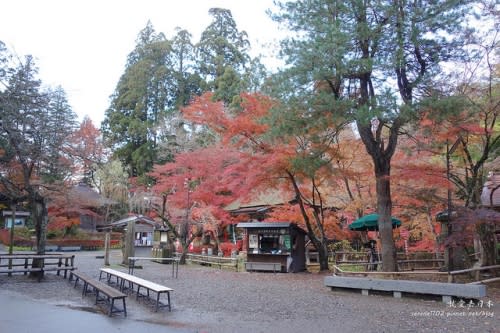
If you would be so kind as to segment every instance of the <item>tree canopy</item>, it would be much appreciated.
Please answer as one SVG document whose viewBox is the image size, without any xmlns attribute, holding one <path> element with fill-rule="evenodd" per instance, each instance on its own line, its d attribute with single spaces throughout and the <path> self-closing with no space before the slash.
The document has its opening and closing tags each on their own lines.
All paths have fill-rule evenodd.
<svg viewBox="0 0 500 333">
<path fill-rule="evenodd" d="M 392 207 L 390 184 L 391 160 L 396 150 L 398 137 L 404 125 L 416 117 L 421 99 L 428 97 L 428 89 L 433 86 L 433 78 L 440 73 L 442 62 L 453 58 L 460 50 L 459 32 L 463 28 L 460 24 L 467 10 L 466 1 L 418 2 L 361 1 L 355 0 L 349 2 L 316 0 L 312 1 L 291 1 L 279 2 L 280 11 L 273 15 L 275 20 L 285 25 L 296 34 L 282 42 L 282 53 L 288 65 L 278 78 L 284 88 L 275 90 L 296 108 L 300 108 L 314 115 L 323 111 L 331 117 L 342 117 L 356 122 L 358 132 L 373 163 L 376 180 L 377 204 L 384 270 L 396 270 L 396 253 L 392 233 L 391 215 Z M 322 88 L 319 94 L 314 91 L 319 83 Z M 285 112 L 290 105 L 285 103 Z M 324 121 L 325 117 L 319 117 L 319 121 Z"/>
</svg>

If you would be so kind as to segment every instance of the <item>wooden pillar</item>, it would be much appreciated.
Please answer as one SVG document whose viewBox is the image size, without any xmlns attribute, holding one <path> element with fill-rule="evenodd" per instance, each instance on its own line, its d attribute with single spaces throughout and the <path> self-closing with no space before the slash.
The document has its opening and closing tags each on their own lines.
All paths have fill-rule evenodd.
<svg viewBox="0 0 500 333">
<path fill-rule="evenodd" d="M 108 230 L 105 235 L 105 239 L 104 243 L 105 247 L 104 264 L 105 266 L 109 266 L 110 265 L 109 261 L 110 243 L 110 233 Z"/>
</svg>

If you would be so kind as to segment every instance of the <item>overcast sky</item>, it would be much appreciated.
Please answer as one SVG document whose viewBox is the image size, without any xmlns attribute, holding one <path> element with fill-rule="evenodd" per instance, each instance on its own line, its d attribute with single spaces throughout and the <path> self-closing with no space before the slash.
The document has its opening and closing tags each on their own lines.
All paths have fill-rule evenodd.
<svg viewBox="0 0 500 333">
<path fill-rule="evenodd" d="M 127 55 L 134 49 L 137 35 L 150 20 L 157 32 L 163 32 L 169 39 L 173 36 L 175 27 L 180 27 L 189 31 L 193 36 L 192 42 L 197 42 L 201 33 L 212 21 L 207 11 L 213 7 L 230 9 L 239 30 L 248 32 L 254 56 L 258 54 L 261 45 L 277 42 L 277 25 L 265 14 L 265 10 L 273 7 L 272 0 L 142 0 L 138 1 L 126 0 L 3 0 L 0 8 L 0 41 L 4 42 L 9 49 L 21 56 L 31 53 L 37 60 L 41 79 L 46 84 L 54 87 L 60 84 L 67 93 L 69 102 L 81 120 L 84 115 L 89 115 L 98 128 L 103 119 L 105 110 L 109 105 L 109 97 L 112 93 L 124 68 Z"/>
</svg>

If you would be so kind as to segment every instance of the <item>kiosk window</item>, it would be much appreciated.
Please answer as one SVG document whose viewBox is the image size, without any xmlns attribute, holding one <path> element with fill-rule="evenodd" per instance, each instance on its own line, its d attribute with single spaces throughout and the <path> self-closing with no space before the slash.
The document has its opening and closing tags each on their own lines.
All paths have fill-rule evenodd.
<svg viewBox="0 0 500 333">
<path fill-rule="evenodd" d="M 288 253 L 290 249 L 289 244 L 289 235 L 269 235 L 263 234 L 259 236 L 259 252 L 262 253 L 279 254 Z"/>
</svg>

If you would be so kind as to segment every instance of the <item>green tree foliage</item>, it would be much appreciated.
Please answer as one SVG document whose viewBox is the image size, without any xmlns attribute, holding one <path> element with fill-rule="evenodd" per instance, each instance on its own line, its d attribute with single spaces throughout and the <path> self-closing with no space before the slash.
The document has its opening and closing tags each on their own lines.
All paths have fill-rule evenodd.
<svg viewBox="0 0 500 333">
<path fill-rule="evenodd" d="M 246 32 L 238 30 L 230 10 L 218 8 L 211 8 L 208 13 L 213 17 L 213 21 L 203 32 L 199 42 L 196 46 L 198 57 L 198 64 L 200 73 L 207 83 L 207 91 L 213 91 L 215 99 L 224 101 L 226 104 L 230 104 L 235 96 L 237 96 L 243 89 L 242 74 L 246 72 L 247 66 L 250 62 L 250 58 L 247 52 L 250 46 Z"/>
<path fill-rule="evenodd" d="M 51 91 L 42 91 L 41 82 L 37 77 L 38 70 L 32 57 L 27 55 L 22 61 L 11 62 L 11 57 L 6 49 L 0 46 L 0 69 L 2 90 L 0 90 L 0 171 L 0 184 L 3 193 L 7 195 L 13 203 L 28 202 L 35 227 L 38 253 L 45 252 L 46 228 L 48 220 L 47 207 L 47 202 L 51 192 L 59 187 L 68 174 L 68 155 L 65 149 L 68 137 L 74 128 L 75 115 L 68 106 L 64 92 L 61 88 Z"/>
<path fill-rule="evenodd" d="M 52 183 L 65 181 L 71 178 L 74 172 L 73 167 L 73 157 L 70 138 L 78 126 L 77 120 L 77 116 L 69 104 L 64 90 L 60 86 L 55 89 L 47 92 L 49 99 L 49 105 L 47 110 L 48 114 L 44 125 L 47 129 L 47 144 L 51 147 L 55 148 L 59 147 L 59 150 L 54 149 L 49 151 L 50 156 L 46 156 L 47 163 L 41 168 L 40 173 L 45 182 Z M 49 136 L 51 132 L 54 136 Z"/>
<path fill-rule="evenodd" d="M 173 88 L 174 94 L 172 97 L 173 102 L 172 107 L 177 111 L 182 107 L 188 105 L 192 97 L 196 95 L 200 95 L 203 91 L 204 83 L 197 71 L 196 64 L 196 56 L 195 47 L 191 40 L 191 34 L 186 30 L 178 28 L 176 30 L 176 34 L 172 40 L 172 55 L 171 55 L 174 80 Z"/>
<path fill-rule="evenodd" d="M 405 124 L 415 118 L 419 103 L 433 83 L 433 77 L 439 73 L 441 61 L 448 60 L 457 54 L 460 44 L 458 39 L 453 38 L 460 29 L 460 23 L 463 19 L 466 1 L 419 1 L 415 2 L 397 1 L 361 1 L 311 0 L 278 3 L 280 11 L 272 17 L 279 22 L 286 24 L 296 36 L 282 41 L 282 52 L 289 66 L 281 74 L 276 90 L 288 101 L 287 108 L 306 110 L 309 118 L 324 119 L 323 115 L 354 120 L 366 149 L 373 161 L 376 180 L 377 210 L 381 217 L 379 224 L 382 247 L 383 270 L 396 270 L 396 254 L 390 218 L 392 210 L 390 183 L 391 159 L 396 149 L 398 135 Z"/>
<path fill-rule="evenodd" d="M 99 165 L 95 173 L 95 180 L 99 193 L 103 196 L 108 199 L 105 208 L 106 209 L 105 216 L 105 221 L 112 221 L 117 220 L 125 216 L 129 209 L 128 199 L 129 189 L 128 175 L 119 160 L 111 160 L 104 164 Z"/>
<path fill-rule="evenodd" d="M 169 107 L 174 102 L 170 97 L 170 92 L 172 76 L 170 72 L 170 65 L 169 55 L 171 51 L 171 43 L 165 39 L 164 35 L 156 33 L 151 23 L 148 22 L 147 26 L 140 32 L 135 49 L 129 54 L 125 71 L 118 83 L 112 98 L 110 107 L 106 112 L 104 121 L 102 125 L 102 130 L 105 140 L 113 149 L 115 157 L 120 159 L 127 168 L 130 176 L 139 176 L 150 170 L 156 158 L 156 148 L 159 139 L 157 129 L 158 125 L 162 122 Z"/>
<path fill-rule="evenodd" d="M 128 57 L 125 71 L 120 79 L 112 96 L 110 106 L 106 112 L 102 130 L 106 144 L 113 149 L 114 157 L 121 160 L 130 176 L 144 176 L 152 167 L 154 163 L 164 163 L 172 160 L 176 152 L 186 147 L 182 142 L 186 133 L 190 134 L 191 140 L 202 146 L 214 140 L 213 134 L 203 129 L 193 127 L 182 119 L 178 110 L 187 105 L 193 97 L 207 91 L 214 92 L 215 99 L 222 100 L 228 104 L 233 102 L 238 103 L 238 98 L 233 101 L 244 90 L 257 90 L 263 81 L 265 69 L 257 57 L 251 60 L 247 52 L 250 45 L 246 33 L 238 30 L 229 10 L 217 8 L 212 8 L 209 12 L 214 21 L 203 31 L 199 42 L 195 45 L 191 42 L 191 33 L 178 27 L 173 38 L 169 40 L 161 33 L 156 33 L 150 21 L 139 34 L 135 48 Z"/>
</svg>

